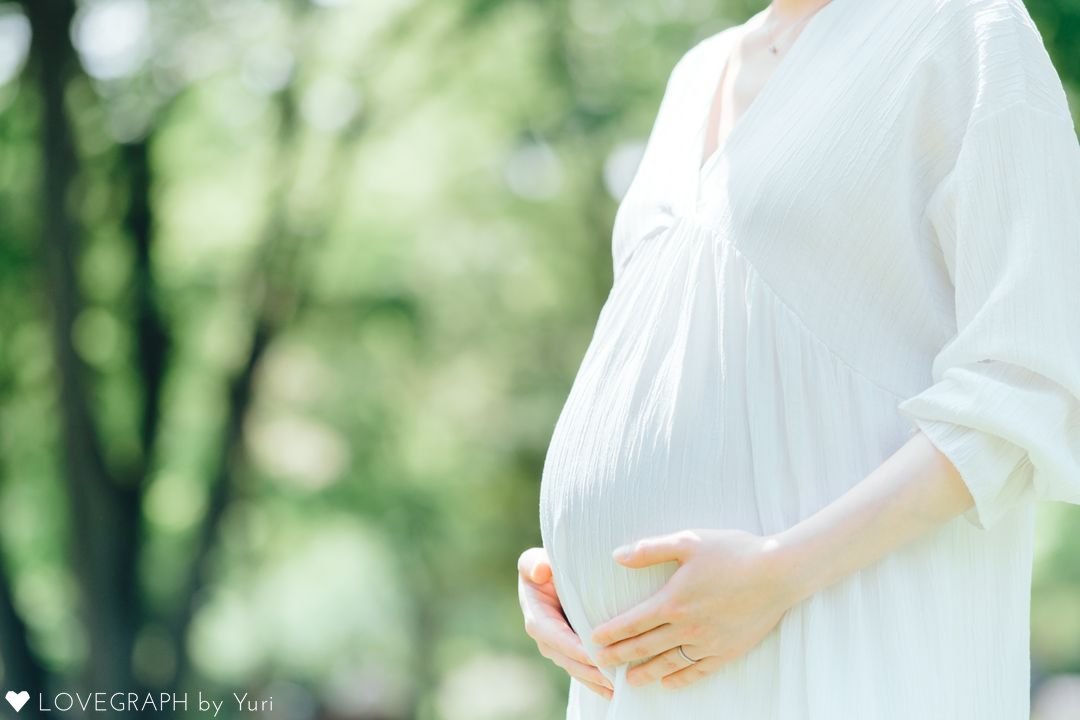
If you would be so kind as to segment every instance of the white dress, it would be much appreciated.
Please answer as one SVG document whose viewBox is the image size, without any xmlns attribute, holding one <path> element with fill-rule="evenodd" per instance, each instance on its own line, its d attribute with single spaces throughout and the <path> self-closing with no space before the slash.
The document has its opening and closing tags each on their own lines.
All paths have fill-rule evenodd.
<svg viewBox="0 0 1080 720">
<path fill-rule="evenodd" d="M 614 282 L 551 439 L 542 475 L 539 523 L 565 613 L 592 655 L 591 629 L 659 591 L 677 565 L 628 570 L 611 559 L 613 548 L 636 539 L 691 528 L 726 527 L 771 534 L 791 526 L 845 493 L 921 429 L 958 467 L 977 504 L 951 522 L 792 607 L 758 646 L 703 680 L 678 689 L 626 684 L 627 664 L 604 669 L 616 688 L 610 701 L 571 681 L 566 718 L 574 720 L 1022 720 L 1029 718 L 1029 605 L 1035 500 L 1080 502 L 1080 146 L 1060 79 L 1022 0 L 831 0 L 805 25 L 769 80 L 704 167 L 699 168 L 709 102 L 737 28 L 716 32 L 687 51 L 672 71 L 638 171 L 616 214 L 613 237 Z"/>
</svg>

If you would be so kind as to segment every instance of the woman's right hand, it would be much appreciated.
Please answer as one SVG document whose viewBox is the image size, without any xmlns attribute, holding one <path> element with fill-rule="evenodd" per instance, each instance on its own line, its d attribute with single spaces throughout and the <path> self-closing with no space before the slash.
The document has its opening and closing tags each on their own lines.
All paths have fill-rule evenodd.
<svg viewBox="0 0 1080 720">
<path fill-rule="evenodd" d="M 520 555 L 518 563 L 519 577 L 518 581 L 519 599 L 524 619 L 526 633 L 536 641 L 540 653 L 590 689 L 608 699 L 613 696 L 613 688 L 609 680 L 589 658 L 579 637 L 569 624 L 564 613 L 554 585 L 551 566 L 545 547 L 534 547 L 526 550 Z"/>
</svg>

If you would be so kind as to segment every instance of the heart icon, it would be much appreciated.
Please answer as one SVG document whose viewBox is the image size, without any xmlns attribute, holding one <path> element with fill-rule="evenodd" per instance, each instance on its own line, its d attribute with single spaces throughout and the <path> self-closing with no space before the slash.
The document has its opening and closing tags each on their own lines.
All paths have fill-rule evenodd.
<svg viewBox="0 0 1080 720">
<path fill-rule="evenodd" d="M 8 703 L 14 708 L 16 712 L 19 712 L 29 699 L 29 693 L 25 690 L 18 693 L 12 691 L 8 691 L 5 696 Z"/>
</svg>

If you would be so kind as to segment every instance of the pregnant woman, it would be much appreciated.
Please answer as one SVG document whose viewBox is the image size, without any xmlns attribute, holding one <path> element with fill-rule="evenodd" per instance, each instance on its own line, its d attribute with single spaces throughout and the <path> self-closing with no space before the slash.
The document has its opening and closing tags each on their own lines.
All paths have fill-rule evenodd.
<svg viewBox="0 0 1080 720">
<path fill-rule="evenodd" d="M 539 497 L 543 547 L 527 550 L 520 560 L 519 587 L 526 628 L 545 655 L 571 673 L 567 720 L 1024 720 L 1029 717 L 1029 599 L 1036 500 L 1080 502 L 1080 147 L 1063 87 L 1022 0 L 776 0 L 747 21 L 703 39 L 682 56 L 670 75 L 639 169 L 614 218 L 614 281 L 547 450 Z"/>
</svg>

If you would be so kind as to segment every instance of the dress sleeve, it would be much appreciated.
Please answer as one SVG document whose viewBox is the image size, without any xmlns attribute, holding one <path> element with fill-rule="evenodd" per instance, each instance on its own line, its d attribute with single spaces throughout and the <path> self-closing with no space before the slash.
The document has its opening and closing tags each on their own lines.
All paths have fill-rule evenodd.
<svg viewBox="0 0 1080 720">
<path fill-rule="evenodd" d="M 1004 105 L 968 125 L 954 166 L 932 195 L 927 210 L 954 291 L 955 333 L 933 358 L 931 386 L 898 404 L 898 410 L 954 463 L 976 503 L 962 515 L 977 528 L 988 529 L 1018 504 L 1034 499 L 1080 503 L 1080 145 L 1069 113 L 1043 109 L 1021 100 Z"/>
</svg>

